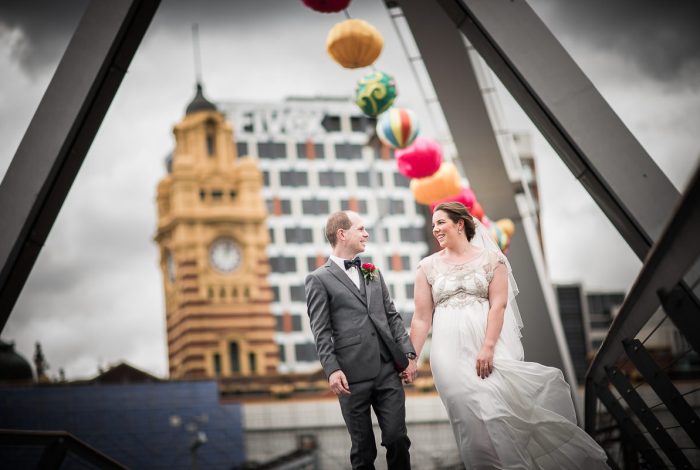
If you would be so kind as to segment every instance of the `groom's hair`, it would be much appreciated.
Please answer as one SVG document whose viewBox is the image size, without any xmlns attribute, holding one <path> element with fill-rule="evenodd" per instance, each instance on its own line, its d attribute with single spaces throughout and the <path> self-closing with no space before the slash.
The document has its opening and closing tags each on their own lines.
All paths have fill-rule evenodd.
<svg viewBox="0 0 700 470">
<path fill-rule="evenodd" d="M 437 205 L 433 212 L 440 210 L 446 213 L 453 223 L 458 224 L 459 220 L 464 220 L 464 232 L 469 242 L 474 237 L 476 230 L 475 224 L 472 216 L 467 209 L 465 205 L 459 202 L 445 202 Z"/>
<path fill-rule="evenodd" d="M 340 229 L 346 230 L 351 229 L 352 223 L 346 211 L 338 211 L 331 214 L 328 218 L 325 227 L 325 235 L 332 248 L 335 247 L 337 242 L 337 231 Z"/>
</svg>

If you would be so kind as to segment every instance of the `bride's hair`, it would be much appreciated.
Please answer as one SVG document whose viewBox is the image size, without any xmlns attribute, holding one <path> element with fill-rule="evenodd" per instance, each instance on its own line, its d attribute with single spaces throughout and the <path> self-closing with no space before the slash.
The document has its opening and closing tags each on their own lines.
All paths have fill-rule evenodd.
<svg viewBox="0 0 700 470">
<path fill-rule="evenodd" d="M 446 202 L 437 205 L 433 212 L 442 211 L 446 213 L 453 223 L 458 224 L 459 220 L 464 220 L 464 231 L 468 241 L 471 241 L 475 234 L 476 229 L 472 215 L 468 211 L 464 204 L 457 202 Z"/>
</svg>

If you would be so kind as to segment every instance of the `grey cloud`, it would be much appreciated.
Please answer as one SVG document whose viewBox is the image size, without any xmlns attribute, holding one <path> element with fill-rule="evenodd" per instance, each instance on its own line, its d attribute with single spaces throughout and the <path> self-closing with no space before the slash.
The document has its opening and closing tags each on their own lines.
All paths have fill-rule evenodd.
<svg viewBox="0 0 700 470">
<path fill-rule="evenodd" d="M 533 7 L 557 37 L 566 36 L 589 43 L 599 50 L 611 51 L 635 63 L 641 70 L 657 80 L 695 88 L 700 85 L 700 29 L 697 22 L 700 17 L 700 2 L 688 0 L 670 3 L 647 0 L 618 0 L 614 1 L 598 0 L 579 2 L 567 2 L 555 0 L 529 0 Z"/>
</svg>

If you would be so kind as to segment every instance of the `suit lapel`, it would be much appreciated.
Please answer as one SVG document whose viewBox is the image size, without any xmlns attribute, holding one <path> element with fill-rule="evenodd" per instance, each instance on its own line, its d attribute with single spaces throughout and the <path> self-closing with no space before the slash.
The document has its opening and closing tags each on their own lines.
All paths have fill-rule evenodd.
<svg viewBox="0 0 700 470">
<path fill-rule="evenodd" d="M 327 268 L 330 272 L 333 275 L 353 293 L 363 304 L 367 305 L 367 301 L 355 285 L 348 276 L 336 263 L 329 259 L 326 265 Z M 360 276 L 361 283 L 363 280 L 361 274 Z"/>
</svg>

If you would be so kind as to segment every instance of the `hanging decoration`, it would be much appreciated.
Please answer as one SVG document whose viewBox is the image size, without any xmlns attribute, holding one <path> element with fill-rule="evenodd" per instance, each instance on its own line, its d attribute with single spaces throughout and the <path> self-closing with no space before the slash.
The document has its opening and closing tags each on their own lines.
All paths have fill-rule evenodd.
<svg viewBox="0 0 700 470">
<path fill-rule="evenodd" d="M 481 221 L 483 220 L 485 214 L 483 209 L 481 205 L 478 201 L 479 200 L 475 200 L 471 210 L 470 211 L 471 215 Z"/>
<path fill-rule="evenodd" d="M 423 137 L 417 137 L 409 147 L 397 150 L 395 153 L 399 172 L 409 178 L 424 178 L 432 175 L 439 170 L 442 162 L 442 150 L 439 144 L 431 139 Z"/>
<path fill-rule="evenodd" d="M 331 58 L 344 67 L 351 69 L 365 67 L 372 65 L 382 51 L 384 41 L 379 31 L 366 21 L 358 19 L 348 19 L 333 26 L 329 32 L 326 42 L 326 49 Z"/>
<path fill-rule="evenodd" d="M 347 8 L 351 1 L 352 0 L 302 0 L 305 5 L 313 10 L 323 13 L 334 13 L 339 12 Z"/>
<path fill-rule="evenodd" d="M 457 170 L 453 164 L 449 162 L 443 162 L 437 172 L 430 176 L 423 178 L 412 179 L 410 183 L 410 187 L 417 202 L 421 204 L 428 205 L 436 201 L 459 193 L 461 188 L 459 175 Z"/>
<path fill-rule="evenodd" d="M 376 132 L 379 139 L 386 145 L 393 148 L 404 148 L 410 145 L 416 137 L 419 131 L 419 127 L 417 119 L 414 112 L 408 109 L 394 107 L 382 114 L 379 118 L 376 127 Z"/>
<path fill-rule="evenodd" d="M 495 223 L 508 237 L 512 237 L 515 231 L 515 226 L 512 220 L 508 218 L 503 218 L 505 219 L 500 219 Z"/>
<path fill-rule="evenodd" d="M 449 202 L 460 202 L 466 207 L 468 211 L 471 211 L 474 203 L 476 199 L 474 192 L 468 187 L 463 187 L 459 193 L 455 195 L 444 198 L 437 201 L 431 205 L 431 212 L 434 211 L 436 206 L 442 203 Z"/>
<path fill-rule="evenodd" d="M 356 103 L 366 115 L 374 117 L 386 111 L 393 103 L 397 95 L 396 86 L 394 78 L 388 74 L 380 71 L 376 71 L 367 75 L 358 81 L 356 92 Z"/>
</svg>

